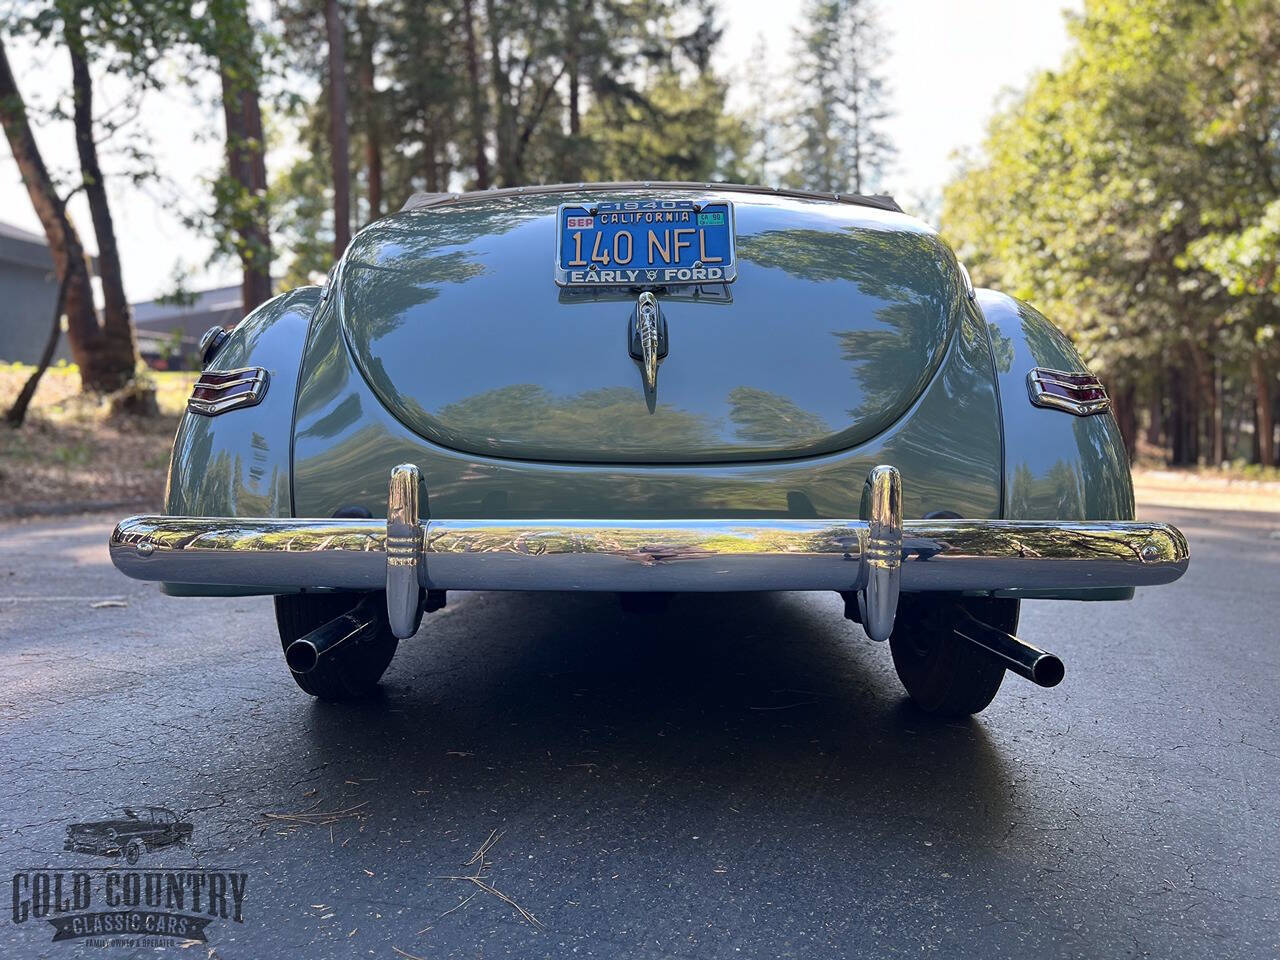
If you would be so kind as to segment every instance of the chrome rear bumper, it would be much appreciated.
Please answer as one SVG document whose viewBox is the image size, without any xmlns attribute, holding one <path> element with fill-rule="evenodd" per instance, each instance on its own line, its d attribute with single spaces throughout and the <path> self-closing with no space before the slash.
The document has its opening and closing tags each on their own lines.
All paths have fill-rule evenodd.
<svg viewBox="0 0 1280 960">
<path fill-rule="evenodd" d="M 1175 581 L 1189 566 L 1187 541 L 1175 527 L 1156 523 L 1087 521 L 901 520 L 901 481 L 895 468 L 878 466 L 868 477 L 870 520 L 422 520 L 417 517 L 418 471 L 409 465 L 393 470 L 387 520 L 134 517 L 119 523 L 110 539 L 111 560 L 125 575 L 142 580 L 256 589 L 265 594 L 305 589 L 387 590 L 391 626 L 401 636 L 416 631 L 421 592 L 426 589 L 656 591 L 834 590 L 859 592 L 866 632 L 880 640 L 889 634 L 899 591 L 1065 590 L 1149 586 Z"/>
</svg>

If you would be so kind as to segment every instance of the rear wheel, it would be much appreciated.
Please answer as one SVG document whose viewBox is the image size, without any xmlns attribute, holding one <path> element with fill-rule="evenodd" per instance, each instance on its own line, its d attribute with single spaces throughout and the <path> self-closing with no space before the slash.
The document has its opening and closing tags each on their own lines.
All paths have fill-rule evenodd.
<svg viewBox="0 0 1280 960">
<path fill-rule="evenodd" d="M 1020 601 L 989 598 L 935 598 L 922 594 L 904 594 L 901 598 L 893 632 L 889 641 L 896 672 L 913 702 L 926 712 L 946 716 L 964 716 L 978 713 L 990 704 L 1001 684 L 1006 669 L 991 656 L 954 635 L 953 629 L 967 613 L 1010 633 L 1016 633 Z"/>
<path fill-rule="evenodd" d="M 343 644 L 327 652 L 312 670 L 305 673 L 290 672 L 297 685 L 305 692 L 320 699 L 336 701 L 355 699 L 366 695 L 374 689 L 396 652 L 398 642 L 382 614 L 377 634 L 370 640 Z M 277 595 L 274 599 L 277 624 L 283 649 L 329 621 L 351 610 L 362 598 L 356 593 Z"/>
</svg>

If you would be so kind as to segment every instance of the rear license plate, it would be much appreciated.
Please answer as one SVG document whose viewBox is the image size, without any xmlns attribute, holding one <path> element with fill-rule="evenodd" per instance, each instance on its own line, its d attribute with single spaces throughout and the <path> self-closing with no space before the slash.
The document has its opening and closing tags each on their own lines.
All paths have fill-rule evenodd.
<svg viewBox="0 0 1280 960">
<path fill-rule="evenodd" d="M 583 204 L 563 204 L 558 211 L 555 281 L 562 286 L 664 286 L 731 282 L 736 276 L 733 208 L 730 202 L 719 201 L 702 204 L 681 200 L 646 200 Z"/>
</svg>

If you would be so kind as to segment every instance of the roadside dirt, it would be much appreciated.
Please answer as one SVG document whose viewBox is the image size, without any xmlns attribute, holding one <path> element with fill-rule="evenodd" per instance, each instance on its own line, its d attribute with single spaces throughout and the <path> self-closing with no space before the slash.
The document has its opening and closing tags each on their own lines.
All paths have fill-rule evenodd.
<svg viewBox="0 0 1280 960">
<path fill-rule="evenodd" d="M 171 443 L 195 373 L 165 373 L 156 375 L 161 416 L 151 418 L 109 417 L 105 405 L 81 396 L 74 367 L 51 369 L 42 380 L 24 425 L 16 431 L 0 424 L 0 516 L 52 513 L 77 504 L 134 503 L 154 509 L 161 505 Z M 7 409 L 31 370 L 19 365 L 0 365 L 0 408 Z"/>
<path fill-rule="evenodd" d="M 1144 508 L 1177 507 L 1219 510 L 1238 510 L 1272 512 L 1280 513 L 1280 482 L 1246 479 L 1209 471 L 1161 469 L 1134 469 L 1135 492 L 1140 515 L 1154 515 L 1143 513 Z"/>
</svg>

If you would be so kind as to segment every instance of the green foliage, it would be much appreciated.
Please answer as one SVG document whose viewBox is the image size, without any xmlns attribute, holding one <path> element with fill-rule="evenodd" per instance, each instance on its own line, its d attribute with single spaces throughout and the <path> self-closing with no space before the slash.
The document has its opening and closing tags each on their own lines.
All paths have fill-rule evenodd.
<svg viewBox="0 0 1280 960">
<path fill-rule="evenodd" d="M 746 150 L 747 132 L 739 120 L 724 111 L 725 84 L 711 75 L 687 80 L 666 71 L 643 90 L 643 100 L 597 104 L 583 119 L 583 133 L 589 148 L 583 163 L 584 180 L 689 180 L 736 179 L 738 159 Z"/>
<path fill-rule="evenodd" d="M 315 282 L 327 272 L 332 260 L 332 222 L 329 198 L 329 169 L 324 154 L 318 150 L 304 154 L 291 165 L 280 172 L 272 181 L 273 221 L 282 238 L 286 264 L 280 287 L 285 290 Z"/>
<path fill-rule="evenodd" d="M 238 255 L 247 263 L 256 260 L 269 259 L 269 251 L 250 228 L 261 221 L 263 214 L 263 199 L 248 189 L 225 169 L 211 183 L 213 202 L 212 209 L 195 215 L 187 221 L 199 228 L 213 239 L 215 246 L 215 257 Z"/>
<path fill-rule="evenodd" d="M 475 132 L 479 130 L 490 185 L 628 179 L 710 180 L 742 178 L 740 160 L 750 145 L 745 125 L 725 110 L 726 83 L 711 70 L 711 56 L 721 35 L 712 0 L 686 5 L 656 0 L 470 0 L 478 90 L 472 91 L 462 0 L 360 2 L 347 12 L 353 202 L 357 224 L 372 220 L 370 156 L 376 151 L 385 210 L 397 208 L 415 189 L 436 192 L 478 187 Z M 332 226 L 327 102 L 292 96 L 278 99 L 279 116 L 295 128 L 299 157 L 272 179 L 272 217 L 288 259 L 285 283 L 304 282 L 329 269 Z M 278 7 L 283 62 L 316 89 L 323 89 L 326 67 L 315 46 L 324 29 L 320 6 L 294 0 Z"/>
<path fill-rule="evenodd" d="M 1271 299 L 1280 295 L 1280 216 L 1280 198 L 1268 204 L 1254 223 L 1230 233 L 1211 233 L 1189 244 L 1185 262 L 1199 264 L 1220 278 L 1231 296 L 1243 298 L 1253 296 Z"/>
<path fill-rule="evenodd" d="M 1221 419 L 1214 417 L 1217 379 L 1245 390 L 1243 372 L 1274 337 L 1280 290 L 1275 283 L 1280 213 L 1280 24 L 1273 0 L 1229 0 L 1191 4 L 1170 0 L 1091 0 L 1071 26 L 1075 44 L 1059 70 L 1041 74 L 991 122 L 981 156 L 969 158 L 961 175 L 945 190 L 943 228 L 977 281 L 1033 301 L 1070 333 L 1087 360 L 1101 369 L 1117 393 L 1157 404 L 1168 395 L 1195 389 L 1209 446 L 1223 447 Z"/>
</svg>

